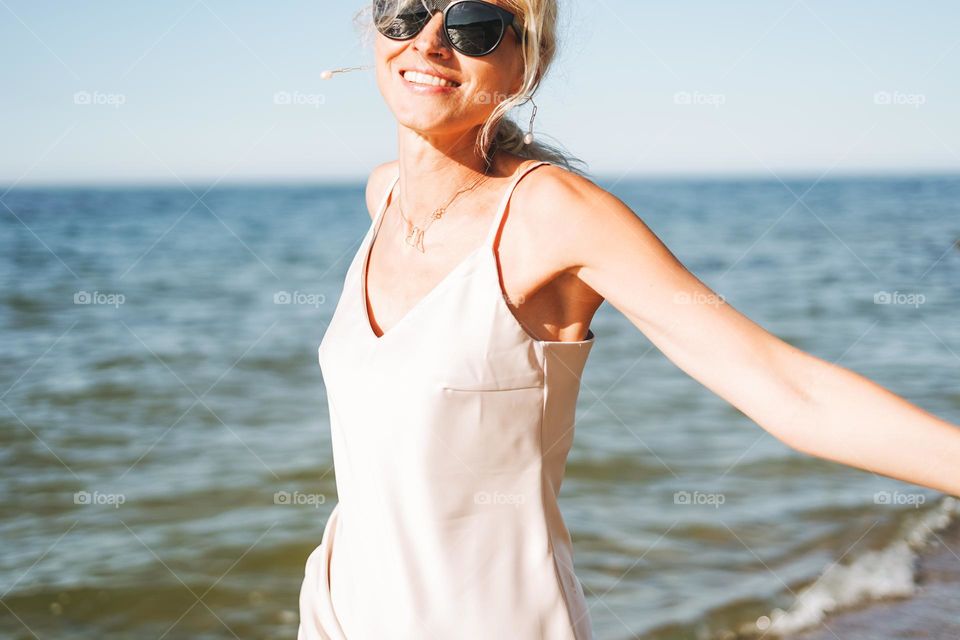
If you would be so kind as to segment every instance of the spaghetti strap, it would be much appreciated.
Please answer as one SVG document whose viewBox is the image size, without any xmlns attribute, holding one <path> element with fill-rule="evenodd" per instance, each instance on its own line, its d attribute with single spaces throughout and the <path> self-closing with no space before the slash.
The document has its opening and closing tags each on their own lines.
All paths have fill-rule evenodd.
<svg viewBox="0 0 960 640">
<path fill-rule="evenodd" d="M 528 173 L 541 166 L 552 164 L 547 161 L 536 161 L 523 168 L 513 179 L 502 197 L 490 228 L 485 238 L 484 247 L 492 246 L 494 239 L 501 226 L 508 205 L 514 191 L 518 184 Z M 389 200 L 400 178 L 399 167 L 396 174 L 382 197 L 372 225 L 374 229 L 378 229 L 380 221 L 384 214 Z"/>
<path fill-rule="evenodd" d="M 484 242 L 485 248 L 492 248 L 495 238 L 501 226 L 510 199 L 518 183 L 529 173 L 540 166 L 552 164 L 546 161 L 538 161 L 530 164 L 518 172 L 518 173 L 506 190 L 500 203 L 492 224 Z"/>
<path fill-rule="evenodd" d="M 396 175 L 387 188 L 381 200 L 376 214 L 372 222 L 371 227 L 375 230 L 378 228 L 380 221 L 384 214 L 390 197 L 392 194 L 400 178 L 399 166 Z"/>
</svg>

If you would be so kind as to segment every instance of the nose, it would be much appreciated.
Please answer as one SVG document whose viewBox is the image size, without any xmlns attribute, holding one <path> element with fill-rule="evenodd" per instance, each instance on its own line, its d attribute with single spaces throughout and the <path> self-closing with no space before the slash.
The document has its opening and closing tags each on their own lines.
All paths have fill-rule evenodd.
<svg viewBox="0 0 960 640">
<path fill-rule="evenodd" d="M 446 43 L 443 33 L 443 16 L 441 12 L 435 12 L 427 24 L 414 40 L 413 46 L 419 53 L 425 57 L 431 57 L 444 59 L 451 57 L 451 52 Z"/>
</svg>

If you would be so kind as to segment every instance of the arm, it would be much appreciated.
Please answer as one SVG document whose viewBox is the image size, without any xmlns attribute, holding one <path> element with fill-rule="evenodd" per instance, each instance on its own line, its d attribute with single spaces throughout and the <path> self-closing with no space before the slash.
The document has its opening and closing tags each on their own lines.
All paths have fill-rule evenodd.
<svg viewBox="0 0 960 640">
<path fill-rule="evenodd" d="M 682 370 L 724 399 L 784 443 L 804 453 L 960 496 L 960 428 L 925 411 L 861 375 L 797 349 L 772 334 L 742 314 L 690 273 L 651 231 L 626 205 L 588 180 L 551 168 L 552 176 L 540 182 L 539 194 L 564 223 L 559 239 L 568 256 L 570 270 L 618 309 Z"/>
</svg>

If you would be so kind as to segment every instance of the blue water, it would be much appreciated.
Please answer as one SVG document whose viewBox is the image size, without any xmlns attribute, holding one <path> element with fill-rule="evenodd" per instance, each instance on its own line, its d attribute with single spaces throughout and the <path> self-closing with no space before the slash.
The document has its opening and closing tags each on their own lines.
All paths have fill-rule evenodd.
<svg viewBox="0 0 960 640">
<path fill-rule="evenodd" d="M 369 223 L 361 185 L 297 187 L 217 186 L 198 201 L 205 188 L 15 188 L 0 198 L 0 462 L 0 563 L 3 637 L 114 638 L 279 638 L 295 636 L 297 597 L 306 556 L 318 543 L 326 517 L 336 500 L 325 396 L 315 352 L 340 293 L 344 273 Z M 935 508 L 937 493 L 795 453 L 678 369 L 610 305 L 603 305 L 592 326 L 597 338 L 583 380 L 576 437 L 561 498 L 598 639 L 718 637 L 796 600 L 796 592 L 839 558 L 845 563 L 898 541 L 912 516 Z M 633 208 L 690 270 L 744 314 L 796 346 L 865 375 L 935 414 L 960 423 L 960 177 L 803 180 L 600 181 Z M 678 490 L 724 496 L 721 506 L 675 504 Z M 923 506 L 877 504 L 878 490 L 923 498 Z M 880 291 L 922 299 L 922 305 L 874 303 Z M 276 499 L 276 491 L 292 494 L 292 504 Z M 286 292 L 296 303 L 276 304 Z"/>
</svg>

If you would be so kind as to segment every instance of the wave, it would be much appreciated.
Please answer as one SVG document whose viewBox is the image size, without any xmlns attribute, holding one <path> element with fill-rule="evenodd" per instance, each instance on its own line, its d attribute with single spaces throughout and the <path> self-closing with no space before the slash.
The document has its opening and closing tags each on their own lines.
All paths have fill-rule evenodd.
<svg viewBox="0 0 960 640">
<path fill-rule="evenodd" d="M 916 567 L 918 557 L 936 534 L 960 519 L 960 501 L 950 496 L 945 496 L 934 508 L 908 518 L 903 524 L 900 533 L 895 540 L 882 549 L 862 553 L 846 564 L 835 563 L 826 568 L 815 581 L 801 590 L 792 606 L 787 610 L 778 608 L 741 628 L 740 633 L 749 636 L 761 632 L 765 635 L 788 635 L 809 629 L 823 622 L 829 614 L 886 598 L 908 597 L 916 593 L 918 587 Z"/>
</svg>

